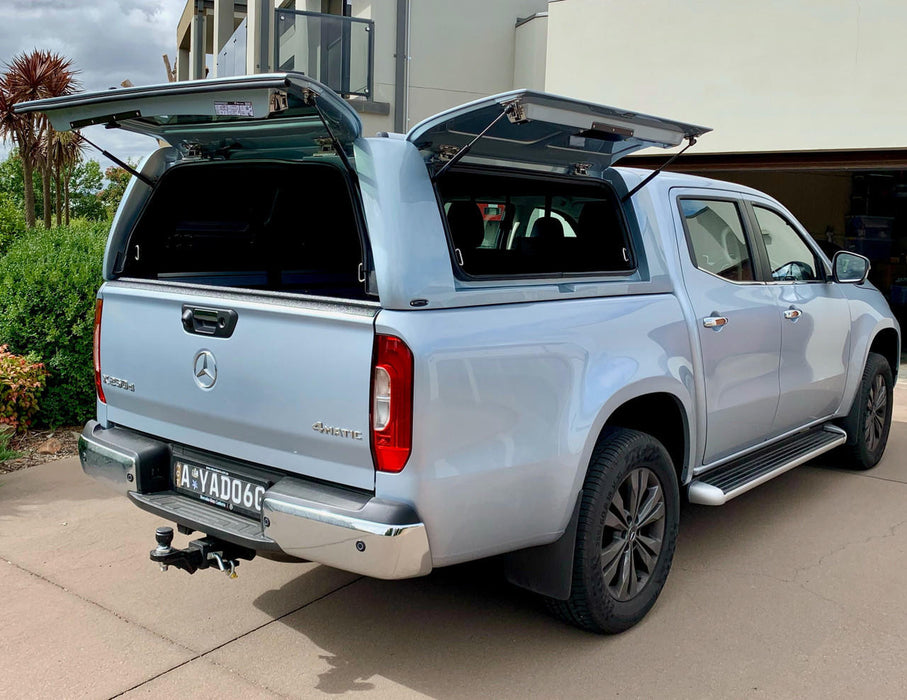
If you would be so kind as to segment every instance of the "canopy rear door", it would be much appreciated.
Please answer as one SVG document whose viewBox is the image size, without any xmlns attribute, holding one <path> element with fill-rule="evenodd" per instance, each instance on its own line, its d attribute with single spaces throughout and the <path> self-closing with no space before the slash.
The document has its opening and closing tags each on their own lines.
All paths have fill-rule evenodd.
<svg viewBox="0 0 907 700">
<path fill-rule="evenodd" d="M 79 94 L 25 103 L 17 107 L 18 112 L 45 112 L 55 129 L 62 131 L 98 124 L 148 135 L 165 141 L 185 152 L 195 148 L 249 149 L 258 152 L 301 147 L 316 151 L 328 135 L 319 113 L 324 116 L 334 134 L 346 150 L 361 134 L 362 124 L 356 112 L 338 95 L 313 79 L 298 73 L 282 73 L 180 82 Z"/>
<path fill-rule="evenodd" d="M 573 168 L 586 164 L 595 169 L 609 167 L 619 159 L 640 149 L 654 146 L 667 148 L 679 145 L 684 139 L 701 135 L 710 129 L 697 126 L 563 97 L 527 90 L 518 90 L 482 99 L 438 114 L 415 125 L 406 138 L 416 145 L 427 159 L 441 162 L 451 157 L 461 148 L 472 141 L 512 104 L 511 113 L 499 120 L 473 145 L 463 162 L 487 161 Z"/>
</svg>

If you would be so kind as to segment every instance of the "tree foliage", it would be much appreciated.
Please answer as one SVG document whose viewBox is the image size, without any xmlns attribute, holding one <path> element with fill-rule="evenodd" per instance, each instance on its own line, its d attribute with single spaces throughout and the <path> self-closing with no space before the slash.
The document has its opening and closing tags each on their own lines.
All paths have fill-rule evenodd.
<svg viewBox="0 0 907 700">
<path fill-rule="evenodd" d="M 59 146 L 54 146 L 56 134 L 45 115 L 38 113 L 17 114 L 13 109 L 18 103 L 66 95 L 76 91 L 79 87 L 72 61 L 54 52 L 36 49 L 30 52 L 18 54 L 6 65 L 6 70 L 0 77 L 0 135 L 13 140 L 17 146 L 23 165 L 25 218 L 28 228 L 35 227 L 36 211 L 34 192 L 34 172 L 39 172 L 41 183 L 41 200 L 45 229 L 51 226 L 51 183 L 56 182 L 61 191 L 65 168 L 79 158 L 72 155 L 72 148 L 78 149 L 78 137 L 61 140 Z"/>
</svg>

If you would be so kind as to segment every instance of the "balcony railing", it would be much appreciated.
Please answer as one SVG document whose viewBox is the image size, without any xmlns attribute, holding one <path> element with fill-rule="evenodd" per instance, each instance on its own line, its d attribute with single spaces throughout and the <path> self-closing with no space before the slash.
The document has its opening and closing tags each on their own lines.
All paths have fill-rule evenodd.
<svg viewBox="0 0 907 700">
<path fill-rule="evenodd" d="M 318 80 L 343 96 L 362 96 L 373 100 L 374 21 L 369 20 L 311 12 L 276 9 L 275 16 L 274 66 L 278 71 L 292 70 L 302 72 Z"/>
</svg>

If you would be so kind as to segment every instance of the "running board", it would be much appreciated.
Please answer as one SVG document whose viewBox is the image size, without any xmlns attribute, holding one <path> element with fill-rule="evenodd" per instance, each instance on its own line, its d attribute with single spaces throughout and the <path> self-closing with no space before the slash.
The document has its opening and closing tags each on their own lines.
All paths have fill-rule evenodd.
<svg viewBox="0 0 907 700">
<path fill-rule="evenodd" d="M 847 438 L 846 432 L 834 425 L 825 425 L 792 436 L 711 470 L 691 482 L 688 488 L 689 502 L 705 505 L 722 505 L 733 498 L 844 443 Z"/>
</svg>

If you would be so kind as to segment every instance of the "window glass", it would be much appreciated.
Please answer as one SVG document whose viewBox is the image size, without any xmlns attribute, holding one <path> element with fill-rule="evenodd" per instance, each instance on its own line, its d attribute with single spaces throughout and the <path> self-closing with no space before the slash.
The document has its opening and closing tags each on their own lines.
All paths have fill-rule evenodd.
<svg viewBox="0 0 907 700">
<path fill-rule="evenodd" d="M 753 281 L 751 256 L 746 241 L 739 211 L 735 203 L 726 201 L 694 199 L 682 199 L 680 205 L 689 239 L 694 263 L 699 269 L 732 281 Z"/>
<path fill-rule="evenodd" d="M 444 208 L 457 263 L 467 274 L 480 276 L 560 275 L 633 270 L 617 197 L 604 184 L 461 172 L 446 173 L 438 182 L 438 189 Z"/>
<path fill-rule="evenodd" d="M 807 281 L 820 279 L 814 254 L 797 232 L 784 218 L 772 211 L 755 205 L 754 210 L 769 259 L 772 280 L 781 281 Z"/>
</svg>

